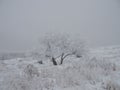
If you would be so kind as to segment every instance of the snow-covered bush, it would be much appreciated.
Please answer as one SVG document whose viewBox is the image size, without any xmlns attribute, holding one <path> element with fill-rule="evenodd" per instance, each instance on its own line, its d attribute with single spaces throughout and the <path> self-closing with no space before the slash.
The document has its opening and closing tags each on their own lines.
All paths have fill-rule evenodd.
<svg viewBox="0 0 120 90">
<path fill-rule="evenodd" d="M 102 84 L 102 88 L 105 90 L 120 90 L 120 85 L 118 81 L 117 83 L 118 79 L 117 81 L 115 79 L 114 81 L 112 77 L 111 79 L 109 79 L 103 82 Z"/>
<path fill-rule="evenodd" d="M 29 79 L 31 79 L 35 77 L 35 76 L 39 76 L 39 74 L 38 69 L 31 64 L 30 64 L 26 66 L 24 70 L 24 74 L 26 78 L 27 77 Z"/>
<path fill-rule="evenodd" d="M 56 84 L 55 85 L 55 80 L 50 78 L 47 78 L 35 77 L 30 80 L 28 80 L 28 78 L 17 75 L 10 77 L 6 79 L 4 79 L 6 80 L 2 82 L 2 86 L 3 85 L 5 86 L 0 87 L 0 90 L 53 90 L 53 88 L 54 88 Z"/>
</svg>

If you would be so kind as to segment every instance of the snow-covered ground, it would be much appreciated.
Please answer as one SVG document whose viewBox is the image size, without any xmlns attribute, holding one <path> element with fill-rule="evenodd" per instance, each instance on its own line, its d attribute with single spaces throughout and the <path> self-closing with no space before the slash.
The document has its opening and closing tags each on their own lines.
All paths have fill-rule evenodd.
<svg viewBox="0 0 120 90">
<path fill-rule="evenodd" d="M 39 64 L 37 59 L 29 57 L 27 58 L 21 58 L 6 60 L 0 60 L 0 90 L 120 90 L 120 46 L 114 46 L 112 47 L 108 47 L 93 49 L 91 49 L 89 54 L 87 57 L 77 58 L 70 58 L 66 59 L 63 65 L 53 66 L 52 63 L 46 64 L 48 62 L 41 64 Z"/>
</svg>

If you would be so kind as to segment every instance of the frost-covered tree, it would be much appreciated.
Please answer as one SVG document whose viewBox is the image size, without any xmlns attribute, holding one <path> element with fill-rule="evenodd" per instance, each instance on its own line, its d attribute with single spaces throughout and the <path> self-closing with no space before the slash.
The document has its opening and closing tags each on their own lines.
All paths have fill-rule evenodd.
<svg viewBox="0 0 120 90">
<path fill-rule="evenodd" d="M 45 37 L 41 38 L 40 42 L 43 48 L 43 50 L 45 57 L 46 57 L 50 58 L 54 65 L 55 65 L 59 64 L 55 61 L 58 59 L 60 60 L 60 64 L 63 64 L 64 59 L 68 57 L 73 55 L 79 58 L 83 56 L 81 55 L 83 55 L 85 50 L 85 46 L 83 41 L 78 39 L 73 39 L 71 38 L 67 35 L 63 35 L 59 34 L 53 35 L 49 34 L 48 36 L 48 33 Z"/>
</svg>

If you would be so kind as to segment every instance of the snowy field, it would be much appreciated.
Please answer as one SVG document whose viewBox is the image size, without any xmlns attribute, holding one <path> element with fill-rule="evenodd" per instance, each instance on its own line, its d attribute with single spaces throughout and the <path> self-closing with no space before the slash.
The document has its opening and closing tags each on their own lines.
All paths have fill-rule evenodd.
<svg viewBox="0 0 120 90">
<path fill-rule="evenodd" d="M 48 62 L 46 61 L 48 60 L 44 60 L 43 64 L 39 64 L 38 62 L 40 59 L 33 58 L 31 57 L 23 58 L 19 58 L 7 60 L 0 60 L 0 90 L 120 90 L 120 46 L 116 46 L 112 47 L 107 47 L 103 48 L 91 49 L 87 57 L 77 58 L 72 57 L 65 60 L 63 65 L 53 66 L 52 63 Z"/>
</svg>

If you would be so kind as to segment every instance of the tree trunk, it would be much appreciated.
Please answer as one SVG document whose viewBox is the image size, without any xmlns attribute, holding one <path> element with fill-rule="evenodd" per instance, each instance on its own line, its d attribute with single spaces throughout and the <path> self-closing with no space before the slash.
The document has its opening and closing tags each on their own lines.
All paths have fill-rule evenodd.
<svg viewBox="0 0 120 90">
<path fill-rule="evenodd" d="M 54 57 L 52 57 L 52 59 L 53 65 L 57 65 L 57 63 Z"/>
<path fill-rule="evenodd" d="M 61 60 L 60 64 L 63 64 L 63 60 L 65 59 L 61 58 Z"/>
<path fill-rule="evenodd" d="M 62 64 L 63 64 L 64 57 L 64 53 L 62 53 L 61 58 L 60 66 Z"/>
</svg>

